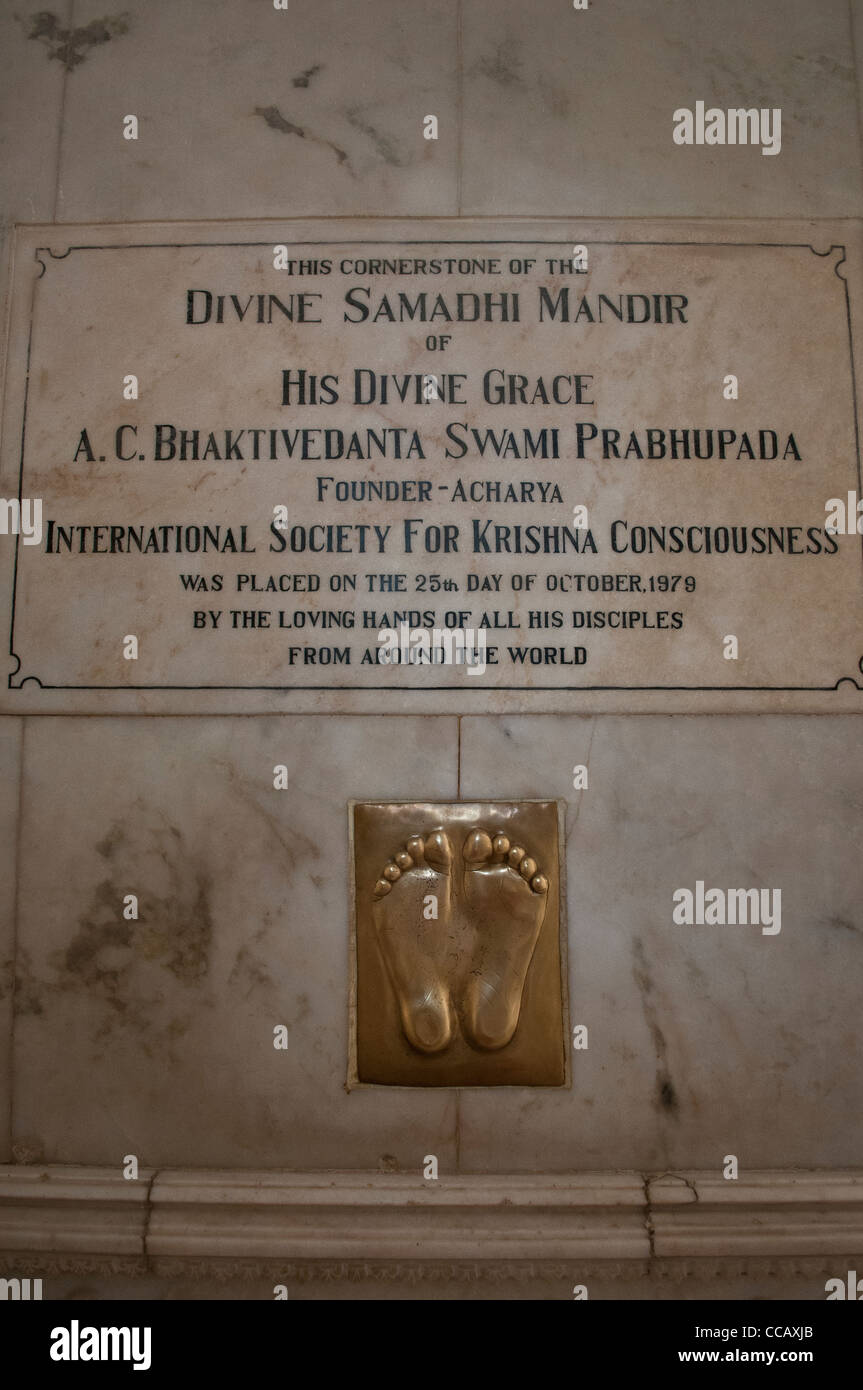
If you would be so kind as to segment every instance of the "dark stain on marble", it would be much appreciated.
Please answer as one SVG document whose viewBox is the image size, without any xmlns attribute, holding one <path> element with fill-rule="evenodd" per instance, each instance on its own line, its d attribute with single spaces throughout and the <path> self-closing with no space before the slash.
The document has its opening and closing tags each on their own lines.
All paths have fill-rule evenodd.
<svg viewBox="0 0 863 1390">
<path fill-rule="evenodd" d="M 38 1164 L 44 1162 L 44 1144 L 40 1137 L 31 1135 L 15 1136 L 12 1145 L 12 1153 L 13 1161 L 18 1164 Z"/>
<path fill-rule="evenodd" d="M 62 968 L 121 1012 L 127 1007 L 120 991 L 123 979 L 136 960 L 155 961 L 187 987 L 196 984 L 207 974 L 213 927 L 209 899 L 209 882 L 204 874 L 190 871 L 191 893 L 181 891 L 158 897 L 142 887 L 139 892 L 139 919 L 133 922 L 122 919 L 123 899 L 130 890 L 130 876 L 107 879 L 97 885 L 87 909 L 78 920 L 78 931 L 63 953 Z"/>
<path fill-rule="evenodd" d="M 800 64 L 809 70 L 809 74 L 814 74 L 820 79 L 828 79 L 834 77 L 841 81 L 850 83 L 854 81 L 855 73 L 853 65 L 841 62 L 829 55 L 793 54 L 793 62 Z"/>
<path fill-rule="evenodd" d="M 252 946 L 244 944 L 236 952 L 234 963 L 227 981 L 229 987 L 233 990 L 239 990 L 247 1000 L 254 990 L 276 986 L 267 968 L 267 963 L 256 954 Z M 257 942 L 264 932 L 258 932 L 255 938 Z"/>
<path fill-rule="evenodd" d="M 279 132 L 296 136 L 314 143 L 320 144 L 329 149 L 336 155 L 338 163 L 345 165 L 350 171 L 350 165 L 347 153 L 333 142 L 315 135 L 285 118 L 274 104 L 267 107 L 255 107 L 254 113 L 262 118 L 268 127 Z"/>
<path fill-rule="evenodd" d="M 113 996 L 119 983 L 120 967 L 111 968 L 107 961 L 117 958 L 110 955 L 111 947 L 125 951 L 131 946 L 132 924 L 126 921 L 98 920 L 104 917 L 116 919 L 124 898 L 111 881 L 103 881 L 97 887 L 86 913 L 79 921 L 79 931 L 65 950 L 63 961 L 63 970 L 79 977 L 86 985 Z"/>
<path fill-rule="evenodd" d="M 656 1055 L 656 1092 L 657 1102 L 662 1112 L 675 1119 L 679 1112 L 679 1098 L 671 1078 L 668 1066 L 666 1038 L 659 1023 L 653 995 L 654 986 L 640 938 L 635 938 L 633 945 L 633 975 L 641 996 L 643 1010 Z"/>
<path fill-rule="evenodd" d="M 500 42 L 493 54 L 480 57 L 474 65 L 475 71 L 483 75 L 505 89 L 520 85 L 522 80 L 519 70 L 519 62 L 517 46 L 511 38 Z"/>
<path fill-rule="evenodd" d="M 566 119 L 572 112 L 572 105 L 571 94 L 563 88 L 551 86 L 543 94 L 544 102 L 555 119 Z"/>
<path fill-rule="evenodd" d="M 323 70 L 323 64 L 314 64 L 296 77 L 292 79 L 292 85 L 296 88 L 308 88 L 310 84 L 311 79 Z"/>
<path fill-rule="evenodd" d="M 357 110 L 346 111 L 346 116 L 350 124 L 371 141 L 376 151 L 387 165 L 398 168 L 403 167 L 405 162 L 401 157 L 393 141 L 362 118 Z"/>
<path fill-rule="evenodd" d="M 284 118 L 276 106 L 270 106 L 265 108 L 255 107 L 255 113 L 263 119 L 270 128 L 288 134 L 293 134 L 301 138 L 306 138 L 306 133 L 302 128 Z"/>
<path fill-rule="evenodd" d="M 160 983 L 153 967 L 169 972 L 185 989 L 200 988 L 209 974 L 213 932 L 210 875 L 196 863 L 179 829 L 165 820 L 156 825 L 113 824 L 95 846 L 107 869 L 72 926 L 71 940 L 50 956 L 55 978 L 38 981 L 25 961 L 20 961 L 15 1000 L 16 1014 L 43 1012 L 43 1004 L 62 995 L 86 996 L 92 1041 L 99 1045 L 117 1028 L 136 1037 L 136 1043 L 147 1056 L 170 1057 L 172 1044 L 184 1036 L 202 1001 L 199 995 L 195 1011 L 184 1010 L 177 992 Z M 126 920 L 123 915 L 124 899 L 132 892 L 138 897 L 138 920 Z"/>
<path fill-rule="evenodd" d="M 42 43 L 46 48 L 50 59 L 59 61 L 67 71 L 71 71 L 84 61 L 89 50 L 129 33 L 129 17 L 124 14 L 93 20 L 85 26 L 76 29 L 66 28 L 52 11 L 42 10 L 29 17 L 28 39 Z M 26 22 L 18 17 L 20 23 Z"/>
<path fill-rule="evenodd" d="M 220 758 L 213 758 L 213 765 L 223 768 L 227 776 L 232 800 L 249 808 L 255 816 L 261 818 L 266 829 L 276 842 L 282 855 L 285 869 L 291 874 L 304 869 L 309 861 L 321 859 L 323 853 L 320 844 L 302 831 L 295 820 L 286 822 L 262 804 L 260 787 L 241 774 L 234 764 Z"/>
<path fill-rule="evenodd" d="M 861 927 L 853 922 L 842 916 L 838 915 L 833 915 L 826 919 L 826 925 L 855 934 L 861 934 Z"/>
<path fill-rule="evenodd" d="M 668 1114 L 676 1115 L 678 1108 L 678 1099 L 673 1085 L 668 1077 L 658 1077 L 657 1083 L 659 1103 Z"/>
<path fill-rule="evenodd" d="M 15 968 L 13 1004 L 15 1018 L 31 1015 L 38 1016 L 44 1012 L 41 997 L 41 986 L 33 971 L 30 953 L 19 943 Z"/>
</svg>

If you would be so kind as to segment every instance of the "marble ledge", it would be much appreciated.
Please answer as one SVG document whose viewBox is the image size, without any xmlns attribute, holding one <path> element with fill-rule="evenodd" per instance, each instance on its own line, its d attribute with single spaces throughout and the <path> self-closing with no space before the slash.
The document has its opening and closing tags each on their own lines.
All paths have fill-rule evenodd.
<svg viewBox="0 0 863 1390">
<path fill-rule="evenodd" d="M 643 1175 L 631 1171 L 564 1175 L 450 1176 L 431 1184 L 418 1176 L 370 1173 L 180 1170 L 144 1171 L 135 1183 L 124 1181 L 117 1169 L 13 1166 L 0 1167 L 0 1265 L 13 1272 L 18 1256 L 30 1267 L 64 1257 L 138 1258 L 145 1268 L 162 1257 L 197 1260 L 474 1261 L 601 1260 L 635 1262 L 669 1257 L 679 1259 L 845 1257 L 863 1252 L 863 1170 L 761 1171 L 732 1182 L 710 1173 Z"/>
<path fill-rule="evenodd" d="M 851 1256 L 863 1247 L 863 1173 L 851 1170 L 805 1170 L 776 1172 L 754 1172 L 733 1181 L 715 1173 L 665 1174 L 647 1181 L 653 1235 L 653 1252 L 657 1257 L 726 1256 L 794 1255 L 834 1254 Z"/>
</svg>

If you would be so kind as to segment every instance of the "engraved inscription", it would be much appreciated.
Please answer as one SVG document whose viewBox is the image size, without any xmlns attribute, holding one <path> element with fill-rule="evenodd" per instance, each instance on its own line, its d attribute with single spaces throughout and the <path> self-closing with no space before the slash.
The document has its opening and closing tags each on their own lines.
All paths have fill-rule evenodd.
<svg viewBox="0 0 863 1390">
<path fill-rule="evenodd" d="M 862 491 L 853 347 L 859 316 L 860 229 L 832 223 L 814 248 L 809 227 L 679 227 L 665 223 L 579 225 L 591 269 L 571 262 L 572 225 L 549 219 L 532 224 L 365 224 L 296 224 L 283 267 L 272 262 L 285 230 L 253 223 L 226 239 L 224 228 L 90 229 L 20 228 L 16 242 L 12 337 L 28 349 L 9 363 L 0 481 L 13 534 L 0 549 L 0 598 L 10 633 L 0 700 L 15 713 L 56 707 L 183 710 L 190 704 L 253 711 L 283 700 L 291 710 L 476 712 L 492 694 L 497 707 L 550 712 L 585 704 L 644 711 L 718 709 L 782 708 L 860 708 L 863 606 L 860 531 L 837 523 L 837 499 L 853 517 Z M 463 632 L 483 651 L 481 664 L 453 657 L 449 639 Z M 18 505 L 33 506 L 32 534 L 17 534 Z"/>
</svg>

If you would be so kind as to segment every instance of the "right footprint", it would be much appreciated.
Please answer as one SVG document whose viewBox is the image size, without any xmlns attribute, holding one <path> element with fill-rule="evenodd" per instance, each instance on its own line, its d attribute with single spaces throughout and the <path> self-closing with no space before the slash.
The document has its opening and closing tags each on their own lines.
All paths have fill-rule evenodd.
<svg viewBox="0 0 863 1390">
<path fill-rule="evenodd" d="M 522 847 L 512 844 L 505 835 L 494 836 L 479 826 L 469 831 L 463 847 L 465 898 L 476 932 L 476 948 L 464 1000 L 465 1029 L 476 1046 L 489 1050 L 500 1049 L 510 1042 L 518 1025 L 525 979 L 545 914 L 549 882 Z"/>
</svg>

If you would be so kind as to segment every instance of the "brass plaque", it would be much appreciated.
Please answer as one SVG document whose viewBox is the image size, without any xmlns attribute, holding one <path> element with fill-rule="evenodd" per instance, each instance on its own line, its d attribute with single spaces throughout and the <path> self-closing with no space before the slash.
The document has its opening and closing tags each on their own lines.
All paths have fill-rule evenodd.
<svg viewBox="0 0 863 1390">
<path fill-rule="evenodd" d="M 564 948 L 561 929 L 560 805 L 555 801 L 416 803 L 352 803 L 353 976 L 349 1084 L 432 1086 L 527 1085 L 560 1086 L 567 1084 Z"/>
</svg>

